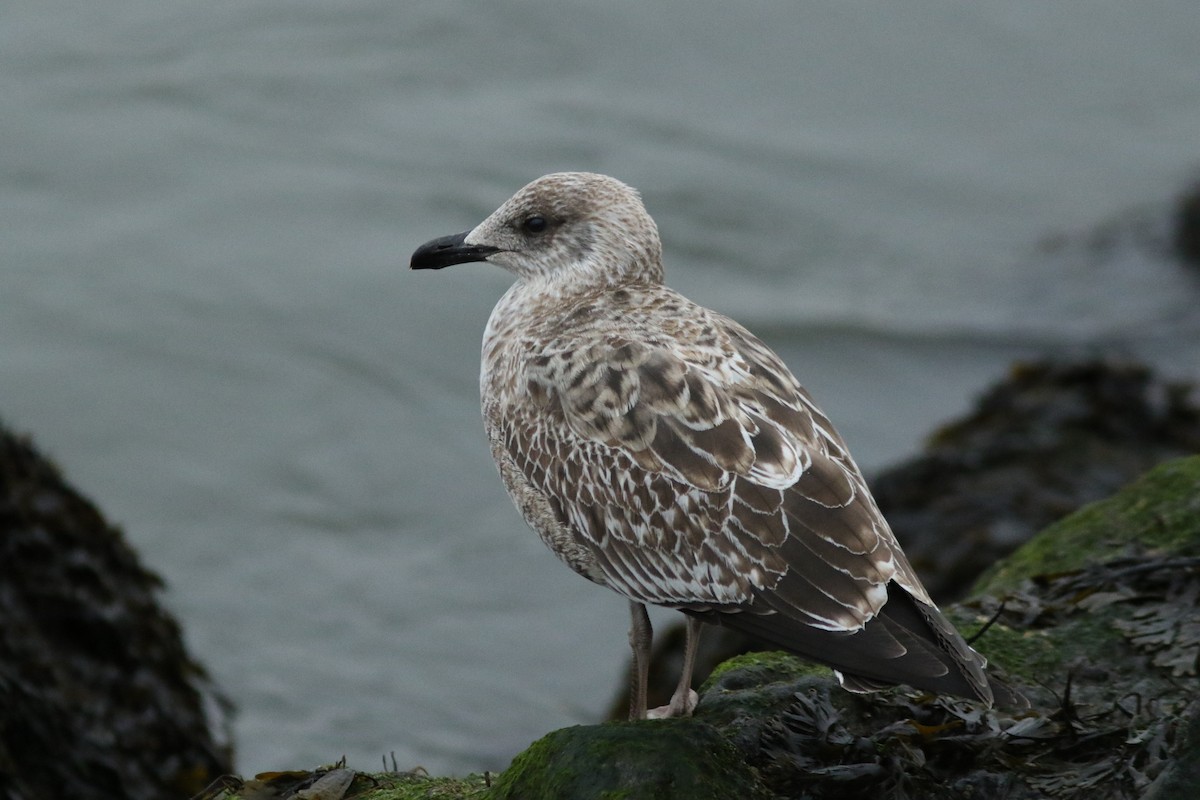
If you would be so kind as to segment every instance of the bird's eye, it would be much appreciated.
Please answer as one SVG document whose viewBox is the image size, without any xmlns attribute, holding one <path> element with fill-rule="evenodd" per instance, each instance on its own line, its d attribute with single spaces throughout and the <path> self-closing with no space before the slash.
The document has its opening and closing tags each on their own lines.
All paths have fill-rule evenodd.
<svg viewBox="0 0 1200 800">
<path fill-rule="evenodd" d="M 526 232 L 536 234 L 544 232 L 548 227 L 549 224 L 545 217 L 538 215 L 534 215 L 525 219 L 521 225 Z"/>
</svg>

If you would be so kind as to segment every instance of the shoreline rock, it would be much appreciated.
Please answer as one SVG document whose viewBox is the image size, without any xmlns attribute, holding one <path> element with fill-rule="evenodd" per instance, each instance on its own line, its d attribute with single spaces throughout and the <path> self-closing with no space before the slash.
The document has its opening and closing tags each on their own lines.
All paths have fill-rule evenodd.
<svg viewBox="0 0 1200 800">
<path fill-rule="evenodd" d="M 1006 378 L 985 390 L 969 413 L 932 433 L 923 452 L 882 472 L 871 481 L 873 494 L 930 594 L 940 603 L 963 597 L 979 575 L 1050 524 L 1086 504 L 1104 498 L 1160 462 L 1200 452 L 1200 391 L 1192 384 L 1164 381 L 1143 364 L 1107 359 L 1078 362 L 1041 361 L 1014 364 Z"/>
<path fill-rule="evenodd" d="M 184 647 L 179 625 L 161 606 L 162 579 L 144 567 L 119 530 L 63 478 L 58 468 L 38 453 L 29 440 L 0 427 L 0 796 L 22 800 L 71 797 L 75 800 L 174 800 L 197 793 L 215 777 L 232 769 L 232 749 L 225 720 L 231 707 Z"/>
</svg>

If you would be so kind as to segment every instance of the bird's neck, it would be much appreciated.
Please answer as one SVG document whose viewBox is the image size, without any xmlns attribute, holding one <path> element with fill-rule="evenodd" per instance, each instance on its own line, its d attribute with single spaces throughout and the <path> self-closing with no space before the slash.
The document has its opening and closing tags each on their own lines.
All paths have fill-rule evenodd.
<svg viewBox="0 0 1200 800">
<path fill-rule="evenodd" d="M 514 283 L 495 305 L 484 332 L 482 347 L 482 364 L 484 372 L 508 359 L 520 360 L 524 355 L 548 346 L 568 328 L 587 325 L 600 308 L 607 308 L 614 305 L 610 300 L 614 294 L 632 288 L 662 288 L 660 280 L 648 279 L 644 273 L 617 279 L 610 277 L 591 279 L 591 275 L 585 273 L 573 276 L 553 275 L 521 279 Z M 661 277 L 661 267 L 656 271 Z"/>
</svg>

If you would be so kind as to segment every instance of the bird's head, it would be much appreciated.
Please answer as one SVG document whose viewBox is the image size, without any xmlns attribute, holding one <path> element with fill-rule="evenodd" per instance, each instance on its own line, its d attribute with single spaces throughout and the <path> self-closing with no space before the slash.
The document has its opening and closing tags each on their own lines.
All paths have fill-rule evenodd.
<svg viewBox="0 0 1200 800">
<path fill-rule="evenodd" d="M 413 252 L 411 269 L 438 269 L 456 264 L 483 261 L 503 267 L 524 281 L 574 279 L 585 283 L 662 282 L 661 245 L 657 228 L 644 206 L 637 191 L 616 179 L 599 174 L 575 172 L 550 174 L 528 184 L 471 231 L 429 241 Z"/>
</svg>

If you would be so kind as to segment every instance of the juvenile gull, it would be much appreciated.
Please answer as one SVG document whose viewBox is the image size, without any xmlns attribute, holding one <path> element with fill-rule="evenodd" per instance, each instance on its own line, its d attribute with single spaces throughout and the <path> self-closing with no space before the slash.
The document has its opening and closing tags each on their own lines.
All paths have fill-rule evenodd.
<svg viewBox="0 0 1200 800">
<path fill-rule="evenodd" d="M 587 173 L 559 173 L 528 184 L 472 231 L 431 241 L 412 254 L 411 269 L 434 269 L 481 260 L 503 267 L 517 278 L 491 313 L 484 335 L 480 383 L 486 432 L 502 479 L 516 506 L 550 549 L 577 573 L 630 599 L 635 672 L 630 717 L 646 718 L 646 684 L 652 633 L 646 603 L 680 609 L 688 620 L 683 674 L 671 702 L 648 716 L 689 715 L 698 700 L 689 686 L 701 622 L 721 624 L 832 667 L 847 690 L 868 691 L 899 683 L 983 701 L 1013 698 L 984 674 L 985 659 L 971 648 L 936 608 L 900 549 L 839 434 L 775 353 L 741 325 L 665 287 L 659 233 L 636 191 L 611 177 Z"/>
</svg>

